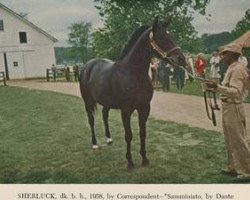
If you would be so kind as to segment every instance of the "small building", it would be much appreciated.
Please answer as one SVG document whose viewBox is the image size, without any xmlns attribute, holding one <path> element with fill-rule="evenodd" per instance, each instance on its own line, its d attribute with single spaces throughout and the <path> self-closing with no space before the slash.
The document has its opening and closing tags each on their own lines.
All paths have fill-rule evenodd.
<svg viewBox="0 0 250 200">
<path fill-rule="evenodd" d="M 6 75 L 7 80 L 12 79 L 20 79 L 40 77 L 45 77 L 46 72 L 46 68 L 50 68 L 56 62 L 55 59 L 54 43 L 58 40 L 52 36 L 29 21 L 12 10 L 0 3 L 0 71 L 4 71 Z"/>
</svg>

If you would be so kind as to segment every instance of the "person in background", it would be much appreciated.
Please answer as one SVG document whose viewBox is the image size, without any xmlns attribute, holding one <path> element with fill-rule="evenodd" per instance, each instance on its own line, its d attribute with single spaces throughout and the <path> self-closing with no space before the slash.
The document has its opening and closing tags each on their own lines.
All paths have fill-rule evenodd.
<svg viewBox="0 0 250 200">
<path fill-rule="evenodd" d="M 162 90 L 165 91 L 169 91 L 170 89 L 170 76 L 172 73 L 170 69 L 171 68 L 170 64 L 166 63 L 162 60 L 161 59 L 160 64 L 158 70 L 159 79 L 162 85 Z"/>
<path fill-rule="evenodd" d="M 207 65 L 206 61 L 203 57 L 203 55 L 204 54 L 200 53 L 198 55 L 197 61 L 196 59 L 195 65 L 196 71 L 198 76 L 205 78 L 205 73 L 206 65 Z"/>
<path fill-rule="evenodd" d="M 157 81 L 157 72 L 159 65 L 159 60 L 155 58 L 152 58 L 150 64 L 149 72 L 149 76 L 151 77 L 152 84 L 155 85 L 156 85 Z"/>
<path fill-rule="evenodd" d="M 53 63 L 52 65 L 52 69 L 51 67 L 53 79 L 54 83 L 56 80 L 57 69 Z"/>
<path fill-rule="evenodd" d="M 237 180 L 244 181 L 250 181 L 250 150 L 249 146 L 247 142 L 246 123 L 246 117 L 245 108 L 243 103 L 248 94 L 249 90 L 249 86 L 250 78 L 249 70 L 241 64 L 238 60 L 239 57 L 242 53 L 240 45 L 234 44 L 224 46 L 220 53 L 222 62 L 224 62 L 228 67 L 223 80 L 222 85 L 212 81 L 206 83 L 208 89 L 206 90 L 217 92 L 221 94 L 222 108 L 222 113 L 223 131 L 228 157 L 228 164 L 225 169 L 221 170 L 223 174 L 234 175 L 236 176 Z"/>
<path fill-rule="evenodd" d="M 249 66 L 248 65 L 248 61 L 247 58 L 243 55 L 240 55 L 239 59 L 237 60 L 245 67 Z"/>
<path fill-rule="evenodd" d="M 74 65 L 73 70 L 74 77 L 75 81 L 77 81 L 78 83 L 79 79 L 79 69 L 78 65 Z"/>
<path fill-rule="evenodd" d="M 221 77 L 219 71 L 220 73 L 220 67 L 219 65 L 220 61 L 220 57 L 218 53 L 216 52 L 214 53 L 213 54 L 213 55 L 210 60 L 211 68 L 211 80 L 213 80 L 217 83 L 219 83 L 220 77 Z"/>
<path fill-rule="evenodd" d="M 174 75 L 176 79 L 174 80 L 176 80 L 176 84 L 179 91 L 179 92 L 183 92 L 182 91 L 184 87 L 185 77 L 185 72 L 182 68 L 178 67 L 174 67 Z"/>
<path fill-rule="evenodd" d="M 191 52 L 190 54 L 189 52 L 186 57 L 186 61 L 188 66 L 191 70 L 192 75 L 195 76 L 196 76 L 195 70 L 194 67 L 194 62 L 192 56 Z M 193 77 L 189 76 L 190 83 L 191 82 L 195 81 L 194 80 Z"/>
<path fill-rule="evenodd" d="M 67 67 L 65 69 L 65 77 L 67 82 L 71 81 L 70 80 L 70 69 L 71 68 Z"/>
</svg>

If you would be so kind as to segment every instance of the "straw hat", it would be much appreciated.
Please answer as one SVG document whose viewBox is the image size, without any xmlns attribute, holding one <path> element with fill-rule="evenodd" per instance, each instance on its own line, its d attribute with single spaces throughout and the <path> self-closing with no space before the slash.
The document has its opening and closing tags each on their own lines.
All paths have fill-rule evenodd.
<svg viewBox="0 0 250 200">
<path fill-rule="evenodd" d="M 237 53 L 241 55 L 242 55 L 242 46 L 238 45 L 240 44 L 233 43 L 231 44 L 229 44 L 224 46 L 220 48 L 219 53 L 219 54 L 223 54 L 222 53 L 227 51 Z"/>
</svg>

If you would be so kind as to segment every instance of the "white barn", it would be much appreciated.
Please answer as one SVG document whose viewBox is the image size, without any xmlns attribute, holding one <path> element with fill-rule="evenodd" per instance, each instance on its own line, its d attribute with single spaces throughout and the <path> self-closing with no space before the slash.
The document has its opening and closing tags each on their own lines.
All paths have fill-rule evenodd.
<svg viewBox="0 0 250 200">
<path fill-rule="evenodd" d="M 0 3 L 0 71 L 4 71 L 6 75 L 7 79 L 19 79 L 41 77 L 45 77 L 46 72 L 46 68 L 50 68 L 56 62 L 55 59 L 54 44 L 58 40 L 15 12 Z"/>
</svg>

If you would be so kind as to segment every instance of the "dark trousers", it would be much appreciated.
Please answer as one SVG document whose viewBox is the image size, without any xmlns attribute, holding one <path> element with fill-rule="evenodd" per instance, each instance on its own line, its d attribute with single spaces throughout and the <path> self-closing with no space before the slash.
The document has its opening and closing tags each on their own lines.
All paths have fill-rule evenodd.
<svg viewBox="0 0 250 200">
<path fill-rule="evenodd" d="M 175 71 L 176 83 L 177 87 L 180 91 L 184 86 L 185 76 L 185 71 L 182 69 L 178 67 L 176 69 L 175 67 Z"/>
<path fill-rule="evenodd" d="M 169 67 L 160 67 L 158 71 L 160 72 L 158 73 L 160 82 L 161 82 L 163 91 L 169 91 L 170 89 L 170 75 L 172 75 L 172 72 L 171 72 Z"/>
<path fill-rule="evenodd" d="M 170 87 L 170 80 L 169 75 L 167 75 L 163 78 L 162 83 L 162 87 L 163 91 L 169 91 Z"/>
</svg>

